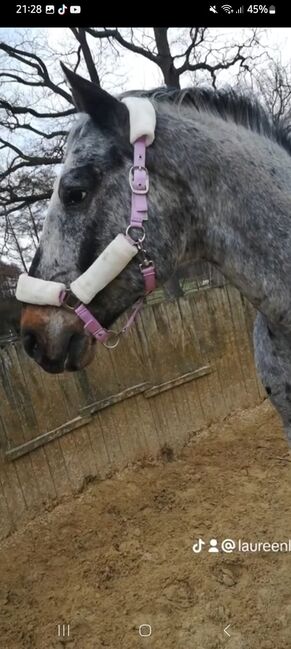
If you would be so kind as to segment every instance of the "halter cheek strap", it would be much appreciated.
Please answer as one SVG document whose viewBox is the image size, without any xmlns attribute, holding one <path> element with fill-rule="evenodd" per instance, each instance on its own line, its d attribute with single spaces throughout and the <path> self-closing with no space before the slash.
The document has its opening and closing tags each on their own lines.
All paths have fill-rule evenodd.
<svg viewBox="0 0 291 649">
<path fill-rule="evenodd" d="M 130 245 L 134 249 L 132 256 L 139 253 L 142 255 L 142 261 L 139 265 L 144 281 L 145 292 L 145 296 L 155 290 L 156 286 L 156 277 L 154 264 L 152 260 L 147 257 L 147 253 L 143 245 L 145 238 L 145 231 L 142 222 L 148 219 L 147 194 L 149 190 L 149 179 L 147 170 L 145 166 L 145 156 L 146 150 L 145 137 L 138 140 L 134 145 L 134 164 L 131 168 L 129 174 L 129 182 L 132 193 L 131 216 L 130 223 L 126 231 L 126 239 Z M 132 307 L 132 312 L 123 328 L 118 332 L 105 329 L 84 304 L 80 303 L 76 306 L 69 306 L 67 299 L 74 295 L 79 297 L 80 286 L 80 282 L 85 274 L 71 284 L 71 292 L 65 291 L 60 294 L 61 304 L 74 311 L 84 323 L 84 329 L 90 333 L 97 340 L 110 348 L 116 347 L 119 341 L 121 334 L 125 334 L 134 322 L 143 305 L 144 298 L 140 298 Z M 140 235 L 137 239 L 133 239 L 131 234 L 133 229 L 139 230 Z M 101 256 L 100 256 L 88 271 L 97 263 Z M 102 254 L 106 252 L 111 244 L 109 245 Z"/>
<path fill-rule="evenodd" d="M 145 165 L 146 155 L 146 147 L 154 140 L 155 120 L 155 112 L 150 100 L 139 98 L 130 97 L 122 99 L 129 109 L 130 119 L 130 139 L 134 149 L 133 165 L 129 172 L 129 182 L 131 190 L 131 217 L 125 235 L 119 234 L 84 273 L 70 284 L 69 289 L 62 283 L 43 280 L 29 276 L 25 273 L 20 275 L 16 290 L 16 298 L 20 301 L 32 304 L 62 306 L 74 312 L 84 322 L 84 329 L 107 347 L 114 347 L 118 344 L 120 335 L 127 332 L 142 307 L 145 297 L 156 288 L 156 277 L 154 263 L 147 255 L 144 244 L 146 234 L 143 224 L 148 218 L 147 196 L 149 189 L 149 176 Z M 143 277 L 145 292 L 145 296 L 137 301 L 133 306 L 133 310 L 122 330 L 116 333 L 103 327 L 85 305 L 89 302 L 124 269 L 133 257 L 138 254 L 142 256 L 139 267 Z M 142 115 L 145 124 L 142 128 Z"/>
</svg>

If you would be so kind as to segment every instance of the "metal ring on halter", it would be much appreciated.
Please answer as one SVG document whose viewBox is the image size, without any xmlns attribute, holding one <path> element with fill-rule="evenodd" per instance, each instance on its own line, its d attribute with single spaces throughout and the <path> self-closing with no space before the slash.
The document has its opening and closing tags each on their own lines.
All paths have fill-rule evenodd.
<svg viewBox="0 0 291 649">
<path fill-rule="evenodd" d="M 148 171 L 146 167 L 136 165 L 131 167 L 129 171 L 129 184 L 131 189 L 134 194 L 144 194 L 148 193 L 149 189 L 149 176 Z M 145 187 L 141 189 L 138 189 L 133 186 L 134 174 L 134 170 L 144 171 L 146 175 L 145 182 Z"/>
<path fill-rule="evenodd" d="M 120 336 L 121 332 L 115 332 L 112 330 L 108 330 L 108 331 L 110 334 L 109 340 L 113 337 L 115 336 L 116 338 L 115 344 L 113 341 L 113 344 L 108 344 L 108 341 L 104 342 L 103 343 L 104 346 L 109 349 L 113 349 L 117 347 L 120 341 Z"/>
<path fill-rule="evenodd" d="M 126 236 L 129 236 L 135 244 L 138 244 L 143 242 L 145 238 L 145 230 L 143 226 L 141 225 L 139 225 L 135 226 L 130 224 L 126 229 Z M 132 237 L 129 233 L 131 229 L 137 229 L 142 231 L 142 237 L 137 239 L 137 240 Z"/>
<path fill-rule="evenodd" d="M 71 311 L 75 311 L 76 308 L 81 305 L 81 301 L 74 295 L 70 289 L 66 289 L 65 296 L 62 301 L 62 306 L 68 310 Z M 70 299 L 72 299 L 76 302 L 70 306 L 69 301 Z"/>
</svg>

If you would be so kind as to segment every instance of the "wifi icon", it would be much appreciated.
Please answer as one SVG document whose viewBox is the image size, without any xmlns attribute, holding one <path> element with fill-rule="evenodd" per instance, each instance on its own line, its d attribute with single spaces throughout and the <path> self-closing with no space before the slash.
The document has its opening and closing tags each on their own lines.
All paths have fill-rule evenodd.
<svg viewBox="0 0 291 649">
<path fill-rule="evenodd" d="M 222 4 L 221 9 L 224 11 L 229 14 L 232 13 L 233 13 L 233 8 L 229 5 L 223 5 Z"/>
</svg>

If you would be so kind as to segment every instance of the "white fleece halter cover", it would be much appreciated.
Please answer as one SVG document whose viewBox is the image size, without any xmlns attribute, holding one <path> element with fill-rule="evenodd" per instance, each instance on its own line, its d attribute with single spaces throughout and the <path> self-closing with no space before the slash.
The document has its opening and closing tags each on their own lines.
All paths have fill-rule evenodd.
<svg viewBox="0 0 291 649">
<path fill-rule="evenodd" d="M 92 299 L 122 271 L 138 251 L 137 247 L 131 244 L 123 234 L 118 234 L 85 272 L 70 284 L 70 288 L 79 300 L 85 304 L 90 303 Z M 32 277 L 23 272 L 19 277 L 16 292 L 16 299 L 22 302 L 31 304 L 61 306 L 61 296 L 66 287 L 64 283 L 44 280 Z M 154 108 L 149 99 L 137 97 L 125 97 L 121 101 L 125 103 L 129 111 L 130 127 L 130 141 L 132 145 L 139 137 L 146 136 L 146 146 L 152 145 L 155 136 L 156 116 Z"/>
<path fill-rule="evenodd" d="M 156 116 L 154 108 L 151 102 L 147 98 L 133 97 L 126 97 L 121 100 L 126 104 L 129 111 L 130 119 L 130 143 L 132 144 L 139 138 L 146 135 L 146 147 L 153 143 L 155 136 Z"/>
</svg>

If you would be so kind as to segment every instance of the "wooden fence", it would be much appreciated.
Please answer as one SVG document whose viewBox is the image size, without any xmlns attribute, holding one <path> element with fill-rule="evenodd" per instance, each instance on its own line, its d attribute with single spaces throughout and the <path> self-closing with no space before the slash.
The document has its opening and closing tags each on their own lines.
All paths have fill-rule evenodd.
<svg viewBox="0 0 291 649">
<path fill-rule="evenodd" d="M 265 395 L 256 375 L 251 348 L 251 331 L 254 314 L 250 306 L 234 288 L 226 286 L 201 290 L 187 289 L 184 297 L 174 301 L 163 300 L 157 293 L 143 311 L 135 326 L 114 351 L 97 346 L 96 359 L 86 370 L 75 374 L 49 375 L 44 372 L 24 354 L 19 342 L 12 342 L 0 350 L 0 538 L 4 537 L 46 508 L 54 506 L 64 498 L 82 490 L 89 480 L 105 478 L 130 463 L 164 453 L 175 453 L 200 429 L 240 408 L 248 408 L 262 401 Z"/>
</svg>

